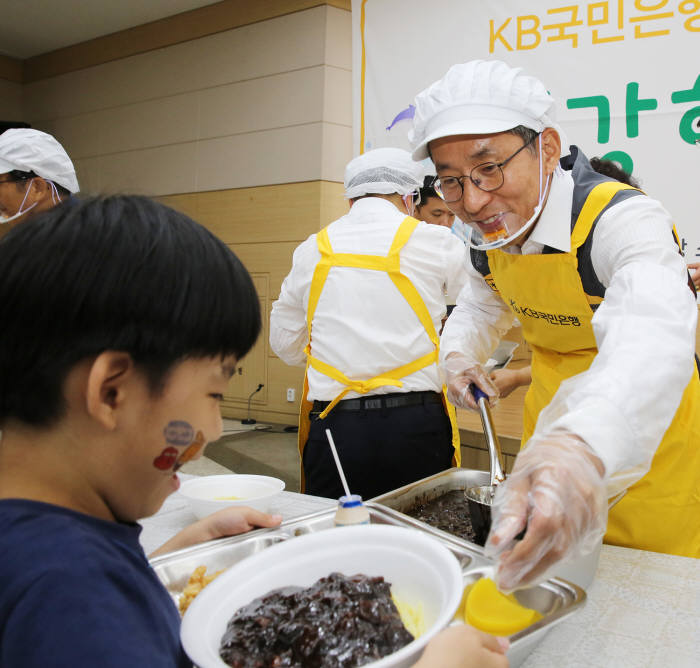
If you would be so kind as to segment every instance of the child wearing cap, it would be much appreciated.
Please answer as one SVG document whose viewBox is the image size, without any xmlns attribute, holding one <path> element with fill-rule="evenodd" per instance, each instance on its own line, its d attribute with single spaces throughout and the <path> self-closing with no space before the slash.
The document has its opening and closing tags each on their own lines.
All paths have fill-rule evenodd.
<svg viewBox="0 0 700 668">
<path fill-rule="evenodd" d="M 191 665 L 179 643 L 179 613 L 150 566 L 140 545 L 137 519 L 153 514 L 177 487 L 179 464 L 222 433 L 219 402 L 238 361 L 253 346 L 261 326 L 258 298 L 248 272 L 227 246 L 186 216 L 145 198 L 119 196 L 59 206 L 13 229 L 0 243 L 0 500 L 0 665 L 7 667 L 83 666 L 160 668 Z M 274 526 L 281 520 L 249 509 L 219 512 L 185 529 L 163 548 L 173 549 L 258 526 Z M 427 656 L 440 657 L 459 648 L 496 657 L 493 666 L 507 665 L 494 639 L 465 630 L 439 638 Z"/>
</svg>

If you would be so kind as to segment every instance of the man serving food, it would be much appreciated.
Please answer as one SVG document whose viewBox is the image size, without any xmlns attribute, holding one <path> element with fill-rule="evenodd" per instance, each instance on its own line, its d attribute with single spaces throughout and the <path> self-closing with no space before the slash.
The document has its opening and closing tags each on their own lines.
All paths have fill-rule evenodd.
<svg viewBox="0 0 700 668">
<path fill-rule="evenodd" d="M 460 219 L 472 226 L 469 277 L 441 339 L 441 363 L 447 378 L 449 398 L 459 406 L 476 408 L 469 386 L 476 384 L 493 397 L 497 392 L 481 367 L 517 315 L 532 353 L 532 383 L 525 400 L 523 446 L 508 480 L 499 488 L 494 501 L 494 525 L 486 546 L 487 554 L 498 558 L 498 583 L 504 589 L 513 589 L 543 577 L 554 563 L 590 552 L 604 534 L 608 543 L 688 556 L 700 557 L 700 383 L 693 359 L 697 307 L 687 284 L 686 267 L 674 238 L 670 214 L 657 202 L 638 190 L 595 172 L 579 147 L 569 145 L 554 119 L 554 100 L 540 81 L 499 61 L 475 61 L 453 66 L 444 77 L 418 95 L 411 139 L 416 161 L 430 156 L 437 171 L 436 188 Z M 607 516 L 607 498 L 627 487 L 627 495 Z M 526 527 L 522 542 L 514 539 Z"/>
</svg>

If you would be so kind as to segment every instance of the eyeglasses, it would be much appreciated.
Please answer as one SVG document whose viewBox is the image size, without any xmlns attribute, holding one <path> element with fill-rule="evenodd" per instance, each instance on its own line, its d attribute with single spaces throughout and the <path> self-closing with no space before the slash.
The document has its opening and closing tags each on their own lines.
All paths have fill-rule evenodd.
<svg viewBox="0 0 700 668">
<path fill-rule="evenodd" d="M 31 176 L 11 176 L 10 178 L 2 180 L 0 180 L 0 184 L 7 183 L 11 183 L 20 182 L 28 179 Z"/>
<path fill-rule="evenodd" d="M 488 192 L 496 190 L 502 186 L 504 181 L 503 167 L 538 137 L 538 133 L 525 143 L 514 153 L 500 163 L 488 162 L 480 164 L 473 168 L 469 174 L 459 177 L 450 176 L 438 177 L 433 181 L 433 187 L 446 202 L 454 202 L 462 199 L 464 181 L 468 178 L 480 190 Z"/>
</svg>

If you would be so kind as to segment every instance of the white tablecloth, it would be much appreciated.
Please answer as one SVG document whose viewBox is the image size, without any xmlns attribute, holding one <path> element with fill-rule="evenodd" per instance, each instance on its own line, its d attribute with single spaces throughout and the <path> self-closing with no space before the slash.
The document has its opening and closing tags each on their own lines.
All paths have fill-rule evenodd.
<svg viewBox="0 0 700 668">
<path fill-rule="evenodd" d="M 588 590 L 588 599 L 583 609 L 554 628 L 521 665 L 525 668 L 580 668 L 593 666 L 611 668 L 700 668 L 700 560 L 604 545 L 595 581 Z"/>
</svg>

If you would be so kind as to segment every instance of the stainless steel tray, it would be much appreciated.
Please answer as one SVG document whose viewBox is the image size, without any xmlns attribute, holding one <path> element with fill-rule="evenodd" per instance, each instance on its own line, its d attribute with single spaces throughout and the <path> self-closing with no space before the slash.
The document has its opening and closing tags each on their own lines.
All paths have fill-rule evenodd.
<svg viewBox="0 0 700 668">
<path fill-rule="evenodd" d="M 205 565 L 209 573 L 230 567 L 242 560 L 272 545 L 304 534 L 332 528 L 334 524 L 335 507 L 282 523 L 277 529 L 261 529 L 237 536 L 212 541 L 157 557 L 150 562 L 157 575 L 176 602 L 194 569 L 199 566 Z M 403 518 L 389 513 L 384 509 L 369 503 L 367 505 L 370 515 L 370 523 L 410 526 Z M 463 567 L 469 565 L 473 558 L 470 552 L 456 545 L 452 548 Z"/>
<path fill-rule="evenodd" d="M 392 516 L 443 540 L 454 542 L 475 554 L 483 556 L 483 547 L 409 516 L 404 512 L 416 504 L 428 502 L 450 491 L 463 490 L 470 487 L 489 483 L 489 472 L 458 468 L 452 468 L 372 499 L 372 503 L 384 508 Z M 593 582 L 598 566 L 602 542 L 591 553 L 559 565 L 553 575 L 585 589 Z M 616 497 L 615 502 L 620 499 Z"/>
<path fill-rule="evenodd" d="M 152 567 L 176 603 L 190 576 L 196 567 L 204 565 L 211 572 L 229 567 L 271 545 L 305 534 L 324 530 L 334 526 L 335 509 L 329 509 L 285 522 L 276 529 L 261 529 L 237 536 L 213 541 L 160 556 L 151 560 Z M 518 666 L 554 625 L 577 610 L 585 601 L 585 592 L 574 584 L 554 578 L 531 589 L 517 594 L 520 602 L 539 611 L 544 617 L 537 623 L 510 637 L 511 647 L 508 653 L 511 667 Z M 493 573 L 493 564 L 484 557 L 479 547 L 438 530 L 427 531 L 454 553 L 460 562 L 465 587 L 481 577 L 490 577 Z M 400 513 L 371 501 L 367 503 L 371 523 L 411 527 L 425 531 L 426 525 Z"/>
<path fill-rule="evenodd" d="M 456 541 L 479 554 L 483 554 L 483 549 L 479 546 L 460 537 L 435 527 L 405 514 L 410 508 L 420 503 L 426 503 L 449 492 L 489 484 L 489 473 L 485 471 L 480 471 L 455 467 L 415 482 L 379 496 L 372 499 L 370 503 L 386 508 L 393 516 L 444 540 Z M 465 499 L 465 512 L 469 511 Z"/>
</svg>

